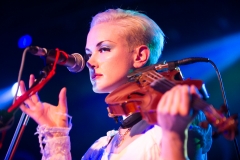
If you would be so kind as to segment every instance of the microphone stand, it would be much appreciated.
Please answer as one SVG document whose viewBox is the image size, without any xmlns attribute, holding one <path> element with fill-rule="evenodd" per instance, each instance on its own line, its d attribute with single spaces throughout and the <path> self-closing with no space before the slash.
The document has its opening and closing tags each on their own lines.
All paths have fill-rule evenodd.
<svg viewBox="0 0 240 160">
<path fill-rule="evenodd" d="M 17 148 L 24 131 L 27 125 L 29 118 L 30 117 L 23 112 L 21 116 L 18 124 L 13 137 L 9 147 L 6 155 L 4 160 L 12 160 Z M 30 89 L 37 85 L 40 82 L 48 75 L 49 71 L 49 66 L 50 66 L 51 69 L 51 65 L 49 65 L 44 68 L 43 71 L 40 72 L 40 75 L 38 79 L 36 79 L 36 80 L 30 88 Z"/>
<path fill-rule="evenodd" d="M 16 129 L 13 137 L 11 142 L 7 153 L 4 160 L 12 160 L 17 148 L 21 138 L 26 127 L 29 119 L 29 117 L 30 116 L 26 115 L 23 111 L 19 121 L 18 125 Z M 25 116 L 25 121 L 24 119 Z"/>
</svg>

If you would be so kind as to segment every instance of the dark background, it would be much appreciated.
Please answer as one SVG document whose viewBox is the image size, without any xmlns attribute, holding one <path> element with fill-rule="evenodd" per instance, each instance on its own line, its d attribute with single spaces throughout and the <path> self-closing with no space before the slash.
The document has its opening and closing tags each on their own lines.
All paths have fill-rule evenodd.
<svg viewBox="0 0 240 160">
<path fill-rule="evenodd" d="M 32 45 L 40 46 L 50 49 L 59 48 L 70 54 L 76 52 L 84 54 L 85 42 L 91 19 L 95 14 L 109 8 L 115 8 L 132 9 L 141 11 L 153 19 L 162 29 L 166 36 L 166 43 L 161 60 L 175 60 L 190 57 L 199 56 L 208 57 L 215 62 L 221 72 L 228 102 L 231 113 L 239 113 L 240 109 L 239 86 L 240 76 L 240 2 L 237 0 L 228 1 L 214 0 L 203 1 L 191 0 L 173 1 L 175 0 L 118 0 L 114 1 L 106 0 L 96 1 L 98 0 L 78 1 L 74 0 L 42 1 L 28 1 L 1 0 L 0 6 L 0 90 L 10 86 L 17 81 L 17 78 L 23 50 L 18 48 L 18 41 L 21 36 L 28 34 L 32 36 Z M 72 147 L 71 151 L 73 160 L 81 159 L 81 157 L 94 141 L 100 137 L 105 135 L 107 131 L 118 128 L 114 121 L 107 116 L 106 105 L 104 101 L 106 94 L 94 94 L 91 88 L 87 67 L 82 72 L 75 74 L 71 73 L 64 67 L 58 65 L 56 74 L 39 93 L 41 100 L 57 105 L 58 99 L 58 93 L 63 86 L 67 87 L 67 91 L 69 110 L 69 114 L 73 116 L 73 128 L 70 133 Z M 202 79 L 206 84 L 210 96 L 209 103 L 213 104 L 215 108 L 219 108 L 223 103 L 218 80 L 214 70 L 209 63 L 199 63 L 181 67 L 182 71 L 186 78 Z M 16 153 L 15 159 L 25 159 L 30 160 L 41 159 L 40 150 L 37 135 L 34 135 L 37 126 L 33 120 L 30 120 L 22 138 Z M 237 159 L 233 141 L 229 141 L 221 136 L 213 141 L 212 147 L 208 154 L 209 160 L 230 160 Z M 38 57 L 28 54 L 27 55 L 22 78 L 27 83 L 29 74 L 33 73 L 37 76 L 39 72 L 43 67 L 43 61 Z M 15 116 L 15 122 L 11 129 L 8 130 L 0 154 L 0 159 L 4 158 L 6 153 L 21 113 L 20 110 Z"/>
</svg>

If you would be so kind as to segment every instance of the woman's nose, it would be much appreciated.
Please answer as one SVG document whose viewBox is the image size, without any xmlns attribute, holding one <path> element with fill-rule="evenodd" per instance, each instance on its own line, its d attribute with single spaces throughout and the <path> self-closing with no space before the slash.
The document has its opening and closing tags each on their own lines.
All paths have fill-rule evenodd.
<svg viewBox="0 0 240 160">
<path fill-rule="evenodd" d="M 90 56 L 86 63 L 86 66 L 90 69 L 94 69 L 96 67 L 96 63 L 97 63 L 94 56 L 92 54 L 91 57 Z"/>
<path fill-rule="evenodd" d="M 89 60 L 86 62 L 86 66 L 90 69 L 94 69 L 92 68 L 96 67 L 92 64 L 91 64 Z"/>
</svg>

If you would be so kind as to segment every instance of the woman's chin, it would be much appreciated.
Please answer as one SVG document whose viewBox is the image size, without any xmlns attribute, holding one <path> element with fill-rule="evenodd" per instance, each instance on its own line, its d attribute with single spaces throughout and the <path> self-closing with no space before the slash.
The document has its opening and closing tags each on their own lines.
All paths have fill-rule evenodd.
<svg viewBox="0 0 240 160">
<path fill-rule="evenodd" d="M 114 89 L 111 87 L 101 87 L 93 86 L 93 88 L 92 88 L 95 93 L 111 93 Z"/>
<path fill-rule="evenodd" d="M 127 81 L 118 81 L 113 84 L 112 83 L 104 84 L 96 83 L 92 83 L 93 87 L 92 88 L 95 93 L 110 93 L 125 83 Z"/>
<path fill-rule="evenodd" d="M 96 93 L 110 93 L 107 89 L 103 88 L 95 87 L 93 85 L 93 91 Z"/>
</svg>

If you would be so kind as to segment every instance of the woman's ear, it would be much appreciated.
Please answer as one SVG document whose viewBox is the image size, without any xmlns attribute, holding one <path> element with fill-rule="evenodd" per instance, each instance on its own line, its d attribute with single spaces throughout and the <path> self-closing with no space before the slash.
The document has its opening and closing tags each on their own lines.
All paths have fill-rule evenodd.
<svg viewBox="0 0 240 160">
<path fill-rule="evenodd" d="M 135 47 L 134 60 L 133 67 L 135 68 L 139 68 L 143 66 L 147 63 L 148 60 L 150 55 L 150 51 L 148 47 L 146 45 L 142 45 L 140 46 L 136 48 Z"/>
</svg>

